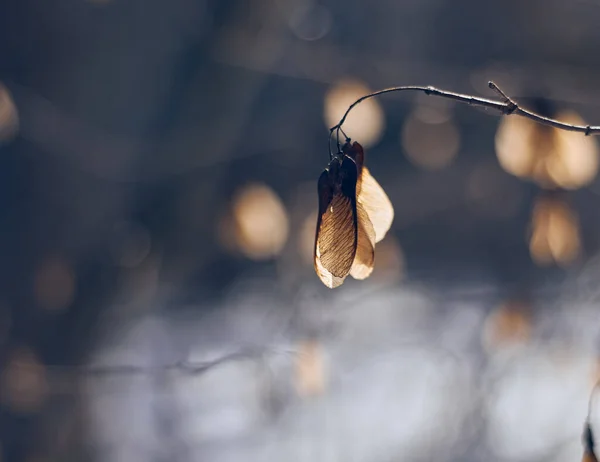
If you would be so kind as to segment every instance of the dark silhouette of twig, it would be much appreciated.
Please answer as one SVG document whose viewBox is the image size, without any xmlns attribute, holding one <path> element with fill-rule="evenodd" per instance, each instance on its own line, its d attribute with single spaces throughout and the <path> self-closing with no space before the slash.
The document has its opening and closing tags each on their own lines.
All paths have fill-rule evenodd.
<svg viewBox="0 0 600 462">
<path fill-rule="evenodd" d="M 582 436 L 582 440 L 584 448 L 584 451 L 587 456 L 587 461 L 592 461 L 597 462 L 596 451 L 596 447 L 594 438 L 594 434 L 592 430 L 591 423 L 592 406 L 594 395 L 600 385 L 600 380 L 594 386 L 590 394 L 588 402 L 588 411 L 586 419 L 584 426 L 584 431 Z M 584 462 L 586 459 L 584 456 Z"/>
<path fill-rule="evenodd" d="M 284 354 L 297 355 L 297 351 L 277 349 L 265 347 L 251 346 L 229 353 L 209 361 L 180 361 L 168 364 L 147 366 L 143 365 L 120 365 L 116 364 L 98 365 L 65 366 L 57 365 L 43 365 L 51 382 L 56 385 L 58 389 L 62 389 L 69 384 L 74 377 L 86 376 L 90 377 L 117 376 L 153 376 L 157 374 L 172 373 L 187 375 L 200 375 L 229 362 L 252 360 L 263 360 L 270 354 Z M 31 365 L 17 363 L 13 367 L 29 369 Z"/>
<path fill-rule="evenodd" d="M 493 81 L 489 81 L 488 86 L 502 97 L 501 101 L 457 93 L 436 88 L 432 86 L 405 86 L 393 87 L 381 90 L 365 95 L 358 99 L 350 105 L 338 123 L 330 129 L 329 140 L 330 157 L 333 157 L 331 150 L 331 138 L 335 131 L 338 152 L 341 152 L 340 139 L 340 131 L 343 135 L 342 127 L 352 109 L 365 100 L 388 93 L 404 91 L 414 91 L 423 92 L 427 95 L 436 96 L 456 101 L 473 106 L 493 109 L 498 111 L 503 115 L 520 115 L 541 124 L 547 125 L 558 129 L 582 133 L 586 135 L 596 135 L 600 134 L 600 126 L 582 125 L 574 125 L 543 116 L 527 109 L 523 108 L 496 85 Z"/>
<path fill-rule="evenodd" d="M 116 365 L 98 366 L 85 366 L 76 368 L 76 372 L 92 375 L 121 374 L 127 375 L 146 374 L 152 374 L 160 372 L 174 371 L 189 374 L 199 374 L 207 371 L 215 367 L 228 362 L 242 360 L 254 360 L 262 358 L 273 350 L 262 347 L 249 347 L 224 355 L 213 360 L 200 362 L 180 361 L 172 364 L 153 366 Z M 290 353 L 288 350 L 284 352 Z"/>
</svg>

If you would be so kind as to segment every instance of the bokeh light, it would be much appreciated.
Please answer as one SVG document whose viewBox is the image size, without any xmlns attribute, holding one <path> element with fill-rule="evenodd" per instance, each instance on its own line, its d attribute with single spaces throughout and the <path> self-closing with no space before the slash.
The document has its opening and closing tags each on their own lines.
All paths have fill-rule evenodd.
<svg viewBox="0 0 600 462">
<path fill-rule="evenodd" d="M 496 153 L 500 164 L 507 172 L 520 177 L 526 177 L 532 174 L 535 155 L 534 148 L 532 141 L 534 135 L 538 130 L 537 125 L 528 119 L 517 117 L 504 117 L 501 121 L 497 131 L 495 139 Z"/>
<path fill-rule="evenodd" d="M 508 172 L 519 177 L 529 178 L 543 187 L 560 187 L 566 189 L 576 189 L 591 183 L 596 176 L 598 169 L 598 146 L 595 138 L 578 133 L 561 130 L 541 125 L 523 117 L 504 117 L 499 124 L 495 140 L 496 152 L 500 165 Z M 563 111 L 556 114 L 557 119 L 574 124 L 585 125 L 583 119 L 573 111 Z"/>
<path fill-rule="evenodd" d="M 317 340 L 313 339 L 301 341 L 296 352 L 295 369 L 295 382 L 297 391 L 300 396 L 308 397 L 322 394 L 325 390 L 326 386 L 326 374 L 323 347 Z"/>
<path fill-rule="evenodd" d="M 562 266 L 570 264 L 579 256 L 581 249 L 579 230 L 579 224 L 577 215 L 565 201 L 542 197 L 536 200 L 532 216 L 531 229 L 531 235 L 529 243 L 530 253 L 534 261 L 541 266 L 546 266 L 555 263 Z"/>
<path fill-rule="evenodd" d="M 374 146 L 380 139 L 385 127 L 385 115 L 377 99 L 372 98 L 364 101 L 354 108 L 347 118 L 343 126 L 344 133 L 365 147 Z M 342 80 L 335 84 L 326 94 L 324 106 L 324 119 L 328 128 L 337 124 L 349 106 L 359 98 L 372 92 L 365 84 L 354 80 Z"/>
<path fill-rule="evenodd" d="M 0 144 L 12 140 L 17 134 L 19 127 L 19 118 L 16 106 L 8 89 L 0 82 Z"/>
<path fill-rule="evenodd" d="M 26 347 L 16 348 L 9 356 L 7 363 L 4 369 L 0 374 L 0 398 L 3 403 L 15 412 L 24 413 L 36 412 L 43 403 L 46 396 L 48 387 L 45 368 L 32 350 Z"/>
<path fill-rule="evenodd" d="M 447 109 L 443 108 L 427 106 L 418 106 L 406 120 L 403 126 L 401 134 L 401 143 L 408 158 L 414 165 L 427 170 L 436 170 L 441 169 L 449 165 L 457 155 L 460 145 L 460 134 Z"/>
<path fill-rule="evenodd" d="M 238 191 L 233 199 L 231 220 L 224 218 L 220 226 L 220 233 L 234 237 L 236 248 L 249 258 L 256 260 L 263 260 L 275 257 L 281 252 L 287 241 L 289 229 L 289 222 L 286 210 L 281 200 L 273 190 L 264 184 L 249 184 Z M 233 226 L 233 232 L 225 230 L 228 225 Z"/>
<path fill-rule="evenodd" d="M 553 181 L 559 186 L 566 189 L 576 189 L 591 183 L 597 175 L 598 169 L 598 143 L 595 136 L 585 136 L 579 133 L 553 129 L 555 144 L 555 151 L 548 161 L 548 172 Z M 577 125 L 586 125 L 585 121 L 576 113 L 572 111 L 563 111 L 557 114 L 558 120 Z"/>
<path fill-rule="evenodd" d="M 59 256 L 53 256 L 47 258 L 40 263 L 36 269 L 34 285 L 34 293 L 37 304 L 41 309 L 49 311 L 61 311 L 66 309 L 70 306 L 74 299 L 76 286 L 75 279 L 75 274 L 69 262 L 65 259 Z"/>
<path fill-rule="evenodd" d="M 492 311 L 487 317 L 484 324 L 482 332 L 482 343 L 485 350 L 491 353 L 507 348 L 511 348 L 526 344 L 530 339 L 532 329 L 530 315 L 530 307 L 526 303 L 512 300 L 501 304 Z"/>
</svg>

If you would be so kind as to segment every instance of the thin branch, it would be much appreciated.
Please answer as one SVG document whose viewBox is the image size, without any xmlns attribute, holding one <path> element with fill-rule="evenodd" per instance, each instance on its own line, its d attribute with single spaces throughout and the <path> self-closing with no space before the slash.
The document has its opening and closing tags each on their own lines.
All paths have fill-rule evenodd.
<svg viewBox="0 0 600 462">
<path fill-rule="evenodd" d="M 594 395 L 600 384 L 599 380 L 594 386 L 590 394 L 588 402 L 588 411 L 584 426 L 584 431 L 582 437 L 582 441 L 584 446 L 584 450 L 594 458 L 591 460 L 597 460 L 596 456 L 594 436 L 591 425 L 591 421 L 592 407 Z"/>
<path fill-rule="evenodd" d="M 427 95 L 431 95 L 449 99 L 473 106 L 493 109 L 498 111 L 503 115 L 520 115 L 541 124 L 547 125 L 558 129 L 582 133 L 587 136 L 600 134 L 600 126 L 580 125 L 576 125 L 563 122 L 544 116 L 523 108 L 496 85 L 494 82 L 490 81 L 487 85 L 494 91 L 499 94 L 502 99 L 500 101 L 447 91 L 430 86 L 402 86 L 389 88 L 381 90 L 365 95 L 358 99 L 349 106 L 337 125 L 333 126 L 330 130 L 329 142 L 331 146 L 331 138 L 334 132 L 336 133 L 336 139 L 338 151 L 340 153 L 340 131 L 342 131 L 342 127 L 352 109 L 365 100 L 388 93 L 404 91 L 414 91 L 423 92 Z"/>
<path fill-rule="evenodd" d="M 296 354 L 295 350 L 282 350 L 263 347 L 248 347 L 233 352 L 209 361 L 201 362 L 181 361 L 171 364 L 152 366 L 116 365 L 98 366 L 85 366 L 76 368 L 74 372 L 92 375 L 116 375 L 120 374 L 129 375 L 140 375 L 153 374 L 163 372 L 174 371 L 185 374 L 200 374 L 225 363 L 243 360 L 257 360 L 264 359 L 267 355 L 272 353 L 279 354 Z"/>
<path fill-rule="evenodd" d="M 263 360 L 270 354 L 298 355 L 297 351 L 290 349 L 275 349 L 267 347 L 247 347 L 208 361 L 195 362 L 189 361 L 179 361 L 174 363 L 154 366 L 132 365 L 120 365 L 116 364 L 104 365 L 65 366 L 53 365 L 44 365 L 45 370 L 52 375 L 60 379 L 70 375 L 105 376 L 118 376 L 153 375 L 159 373 L 174 372 L 193 375 L 204 373 L 218 366 L 229 362 L 249 360 Z M 13 367 L 27 369 L 31 368 L 31 365 L 17 362 Z"/>
</svg>

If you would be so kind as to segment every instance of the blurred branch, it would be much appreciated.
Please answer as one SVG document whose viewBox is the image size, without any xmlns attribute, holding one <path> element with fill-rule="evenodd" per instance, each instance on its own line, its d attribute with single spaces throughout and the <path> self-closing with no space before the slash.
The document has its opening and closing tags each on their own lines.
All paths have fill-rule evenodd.
<svg viewBox="0 0 600 462">
<path fill-rule="evenodd" d="M 105 375 L 122 374 L 126 375 L 149 374 L 172 371 L 190 374 L 201 374 L 215 367 L 228 362 L 251 359 L 252 360 L 264 358 L 268 353 L 274 353 L 297 354 L 292 350 L 283 350 L 279 349 L 275 350 L 263 347 L 246 347 L 209 361 L 194 362 L 192 361 L 181 361 L 171 364 L 152 366 L 118 365 L 96 366 L 91 365 L 76 368 L 76 372 L 92 375 Z M 51 366 L 52 369 L 59 368 L 61 366 Z"/>
<path fill-rule="evenodd" d="M 85 366 L 77 368 L 77 372 L 92 375 L 124 375 L 151 374 L 170 371 L 174 371 L 192 374 L 199 374 L 227 362 L 239 360 L 254 359 L 263 355 L 265 351 L 253 350 L 241 350 L 223 356 L 210 361 L 195 362 L 187 361 L 179 361 L 173 364 L 153 366 L 118 365 L 96 366 Z"/>
<path fill-rule="evenodd" d="M 600 385 L 600 381 L 597 381 L 594 386 L 590 394 L 588 402 L 588 412 L 586 417 L 582 439 L 584 450 L 583 462 L 597 462 L 595 440 L 591 425 L 592 417 L 592 411 L 594 396 Z"/>
<path fill-rule="evenodd" d="M 18 381 L 20 377 L 29 377 L 33 374 L 40 374 L 39 378 L 45 382 L 50 393 L 67 395 L 73 393 L 78 389 L 77 384 L 84 378 L 145 377 L 149 378 L 171 374 L 179 376 L 199 376 L 227 363 L 243 361 L 250 361 L 260 364 L 268 364 L 269 355 L 276 354 L 290 355 L 292 357 L 297 357 L 303 354 L 292 348 L 275 348 L 260 346 L 248 346 L 207 361 L 178 361 L 170 364 L 148 365 L 120 365 L 116 364 L 67 366 L 44 364 L 42 371 L 30 364 L 15 361 L 12 365 L 12 373 Z"/>
<path fill-rule="evenodd" d="M 439 89 L 432 86 L 404 86 L 388 88 L 371 93 L 360 98 L 350 105 L 344 114 L 339 123 L 330 129 L 329 143 L 331 147 L 331 138 L 334 132 L 336 133 L 336 140 L 338 152 L 341 150 L 340 143 L 340 132 L 344 133 L 342 127 L 352 109 L 365 100 L 388 93 L 404 91 L 416 91 L 423 92 L 427 95 L 431 95 L 453 100 L 473 106 L 488 108 L 499 111 L 503 115 L 520 115 L 541 124 L 547 125 L 558 129 L 582 133 L 587 136 L 600 134 L 600 126 L 580 125 L 575 125 L 563 122 L 544 116 L 523 108 L 496 85 L 493 81 L 489 81 L 488 86 L 502 97 L 502 101 L 495 100 L 457 93 Z"/>
<path fill-rule="evenodd" d="M 69 393 L 72 389 L 73 381 L 84 376 L 92 377 L 117 376 L 152 376 L 158 374 L 173 372 L 186 375 L 198 375 L 209 371 L 223 364 L 235 361 L 256 360 L 264 360 L 268 354 L 273 353 L 289 354 L 293 356 L 299 353 L 292 349 L 274 349 L 266 347 L 250 346 L 207 361 L 179 361 L 174 363 L 153 366 L 135 365 L 94 365 L 72 366 L 44 365 L 47 374 L 47 378 L 52 384 L 50 388 L 55 392 Z M 31 369 L 31 365 L 17 362 L 14 365 L 16 373 L 26 373 Z"/>
</svg>

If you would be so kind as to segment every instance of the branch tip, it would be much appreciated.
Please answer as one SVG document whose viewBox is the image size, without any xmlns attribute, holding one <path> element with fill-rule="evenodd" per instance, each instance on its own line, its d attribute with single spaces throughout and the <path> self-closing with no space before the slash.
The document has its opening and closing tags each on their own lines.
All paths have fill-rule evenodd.
<svg viewBox="0 0 600 462">
<path fill-rule="evenodd" d="M 330 128 L 329 142 L 331 147 L 331 140 L 335 132 L 337 151 L 341 151 L 340 131 L 349 142 L 349 138 L 344 132 L 342 127 L 352 109 L 365 100 L 388 93 L 404 91 L 416 91 L 423 92 L 427 95 L 432 95 L 479 107 L 490 108 L 500 112 L 504 115 L 515 114 L 529 119 L 537 123 L 553 127 L 557 129 L 582 133 L 586 136 L 600 134 L 600 126 L 582 125 L 575 125 L 547 117 L 521 107 L 510 97 L 493 81 L 488 81 L 488 87 L 502 97 L 500 101 L 448 91 L 431 86 L 400 86 L 387 88 L 370 93 L 359 98 L 347 108 L 339 123 Z M 330 158 L 334 158 L 330 147 Z"/>
<path fill-rule="evenodd" d="M 489 81 L 488 86 L 493 90 L 499 94 L 504 100 L 509 101 L 510 101 L 510 99 L 503 90 L 500 89 L 499 86 L 492 81 Z"/>
</svg>

